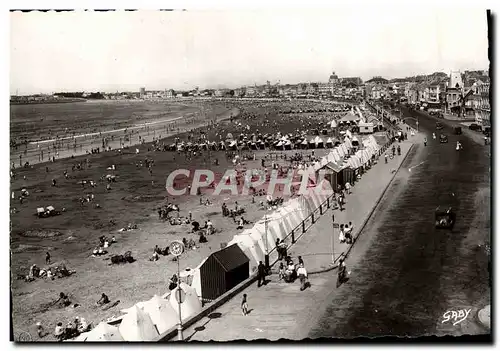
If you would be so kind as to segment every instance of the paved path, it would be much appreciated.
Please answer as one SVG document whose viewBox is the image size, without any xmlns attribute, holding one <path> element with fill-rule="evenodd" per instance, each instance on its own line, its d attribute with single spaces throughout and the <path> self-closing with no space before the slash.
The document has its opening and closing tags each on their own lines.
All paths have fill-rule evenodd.
<svg viewBox="0 0 500 351">
<path fill-rule="evenodd" d="M 491 324 L 490 313 L 491 305 L 488 305 L 482 309 L 478 312 L 478 318 L 481 323 L 487 328 L 489 329 L 491 328 Z"/>
<path fill-rule="evenodd" d="M 331 285 L 336 276 L 335 271 L 310 276 L 311 287 L 302 293 L 297 282 L 290 284 L 279 281 L 276 274 L 269 276 L 267 285 L 259 288 L 254 284 L 236 296 L 207 317 L 185 330 L 184 337 L 188 340 L 207 341 L 211 340 L 222 341 L 242 339 L 251 340 L 258 339 L 277 340 L 281 338 L 292 339 L 301 339 L 307 335 L 308 330 L 302 330 L 306 321 L 310 319 L 310 307 L 321 301 L 321 293 L 326 285 Z M 351 220 L 355 226 L 360 226 L 368 215 L 392 178 L 391 170 L 399 167 L 411 145 L 411 139 L 401 144 L 403 154 L 385 164 L 383 158 L 357 182 L 347 200 L 346 209 L 341 212 L 337 210 L 333 211 L 337 223 L 347 223 Z M 332 209 L 330 209 L 316 221 L 313 227 L 309 229 L 289 251 L 295 257 L 301 254 L 309 271 L 328 267 L 332 261 L 331 248 Z M 242 316 L 240 305 L 243 293 L 248 294 L 249 316 Z M 347 245 L 338 243 L 338 231 L 335 236 L 335 249 L 336 255 L 347 250 Z"/>
</svg>

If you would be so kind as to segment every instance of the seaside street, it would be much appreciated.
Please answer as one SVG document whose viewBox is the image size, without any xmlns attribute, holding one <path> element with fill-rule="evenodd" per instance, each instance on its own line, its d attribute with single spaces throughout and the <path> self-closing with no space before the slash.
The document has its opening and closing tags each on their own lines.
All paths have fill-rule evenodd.
<svg viewBox="0 0 500 351">
<path fill-rule="evenodd" d="M 292 339 L 300 339 L 304 337 L 302 328 L 309 316 L 310 307 L 316 303 L 317 294 L 326 286 L 330 286 L 332 280 L 336 279 L 336 269 L 323 273 L 310 275 L 309 280 L 312 286 L 301 292 L 299 280 L 292 283 L 286 283 L 278 278 L 275 265 L 272 275 L 266 278 L 268 283 L 258 289 L 256 282 L 241 292 L 217 310 L 184 331 L 184 337 L 190 340 L 207 341 L 211 340 L 222 341 L 242 339 L 249 340 L 260 339 L 277 340 L 281 338 Z M 336 223 L 353 223 L 355 236 L 357 236 L 359 228 L 367 218 L 395 174 L 391 171 L 398 169 L 413 143 L 410 136 L 409 140 L 401 143 L 402 154 L 385 164 L 382 156 L 376 165 L 361 177 L 352 189 L 352 193 L 346 196 L 346 203 L 344 211 L 330 209 L 323 214 L 289 250 L 292 257 L 302 256 L 308 272 L 325 270 L 331 267 L 332 259 L 331 247 L 332 229 L 332 213 L 334 214 Z M 334 237 L 335 254 L 337 258 L 348 250 L 349 245 L 339 241 L 339 233 L 336 229 Z M 247 294 L 250 313 L 246 316 L 242 315 L 240 305 L 243 294 Z"/>
</svg>

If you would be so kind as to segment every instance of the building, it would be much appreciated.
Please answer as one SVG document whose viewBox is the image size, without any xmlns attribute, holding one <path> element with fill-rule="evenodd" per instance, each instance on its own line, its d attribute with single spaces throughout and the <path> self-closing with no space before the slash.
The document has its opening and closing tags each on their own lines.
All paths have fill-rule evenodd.
<svg viewBox="0 0 500 351">
<path fill-rule="evenodd" d="M 333 72 L 332 73 L 329 78 L 328 83 L 328 84 L 333 86 L 334 85 L 338 85 L 340 82 L 339 77 L 335 74 L 337 73 Z"/>
<path fill-rule="evenodd" d="M 476 100 L 477 102 L 475 108 L 475 114 L 476 122 L 483 126 L 487 127 L 491 126 L 491 114 L 490 97 L 489 99 L 490 91 L 489 93 L 490 87 L 490 82 L 485 82 L 487 83 L 478 84 L 475 90 Z"/>
<path fill-rule="evenodd" d="M 345 77 L 341 79 L 341 83 L 344 87 L 345 86 L 349 83 L 352 83 L 356 85 L 357 86 L 362 85 L 363 83 L 362 79 L 359 77 Z"/>
<path fill-rule="evenodd" d="M 460 114 L 461 110 L 461 106 L 464 84 L 461 75 L 459 71 L 452 72 L 450 74 L 450 79 L 447 87 L 446 94 L 446 109 L 448 113 L 453 113 Z"/>
<path fill-rule="evenodd" d="M 145 98 L 146 93 L 146 89 L 143 87 L 141 87 L 140 90 L 140 98 L 143 99 Z"/>
<path fill-rule="evenodd" d="M 255 97 L 257 94 L 258 93 L 256 87 L 248 86 L 250 87 L 246 87 L 245 92 L 245 96 L 250 97 Z"/>
<path fill-rule="evenodd" d="M 333 83 L 327 82 L 329 83 L 318 83 L 318 92 L 320 96 L 331 96 L 333 92 Z"/>
<path fill-rule="evenodd" d="M 366 84 L 379 85 L 384 85 L 388 84 L 389 81 L 387 79 L 383 78 L 380 76 L 376 76 L 371 79 L 367 81 L 366 80 Z"/>
<path fill-rule="evenodd" d="M 167 91 L 166 89 L 165 97 L 170 99 L 175 97 L 175 91 L 172 89 L 168 89 Z"/>
</svg>

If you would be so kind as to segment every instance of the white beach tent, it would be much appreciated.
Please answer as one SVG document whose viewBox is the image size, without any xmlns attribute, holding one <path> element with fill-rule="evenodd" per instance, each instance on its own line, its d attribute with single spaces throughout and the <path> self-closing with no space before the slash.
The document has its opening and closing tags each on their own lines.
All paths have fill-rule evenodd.
<svg viewBox="0 0 500 351">
<path fill-rule="evenodd" d="M 274 245 L 276 238 L 274 229 L 270 229 L 270 224 L 277 219 L 272 217 L 268 216 L 267 219 L 268 223 L 267 224 L 267 229 L 265 222 L 266 219 L 264 218 L 257 222 L 252 229 L 255 237 L 259 235 L 261 240 L 257 241 L 260 243 L 262 241 L 263 246 L 262 248 L 265 253 L 265 249 L 266 237 L 267 235 L 267 245 L 269 252 Z M 276 217 L 276 215 L 272 216 Z"/>
<path fill-rule="evenodd" d="M 350 138 L 346 137 L 345 139 L 344 137 L 344 143 L 349 149 L 352 148 L 352 143 Z"/>
<path fill-rule="evenodd" d="M 322 148 L 324 147 L 324 143 L 323 139 L 318 136 L 316 136 L 314 140 L 315 144 L 317 148 Z"/>
<path fill-rule="evenodd" d="M 337 152 L 340 158 L 343 158 L 345 155 L 344 147 L 343 149 L 340 144 L 339 146 L 334 149 L 337 151 Z"/>
<path fill-rule="evenodd" d="M 326 160 L 327 158 L 327 162 L 334 162 L 335 160 L 335 156 L 333 151 L 328 154 Z"/>
<path fill-rule="evenodd" d="M 342 158 L 339 153 L 338 149 L 336 148 L 332 151 L 333 157 L 334 155 L 334 160 L 337 161 L 341 160 Z"/>
<path fill-rule="evenodd" d="M 104 341 L 102 342 L 117 341 L 125 341 L 121 334 L 118 327 L 110 325 L 104 322 L 100 322 L 95 328 L 88 332 L 80 334 L 77 338 L 72 341 L 79 342 L 99 342 Z"/>
<path fill-rule="evenodd" d="M 251 275 L 257 268 L 259 261 L 264 260 L 264 253 L 261 249 L 259 245 L 250 237 L 251 229 L 248 229 L 240 234 L 235 235 L 231 241 L 226 246 L 230 246 L 236 243 L 240 248 L 250 260 L 249 269 Z"/>
<path fill-rule="evenodd" d="M 183 292 L 184 298 L 180 305 L 181 311 L 181 317 L 183 321 L 184 321 L 197 314 L 202 310 L 202 304 L 197 294 L 196 290 L 185 283 L 181 282 L 180 284 L 180 288 Z M 178 301 L 176 297 L 179 286 L 172 290 L 170 294 L 169 301 L 175 312 L 178 316 L 179 310 L 179 305 Z"/>
<path fill-rule="evenodd" d="M 329 161 L 328 160 L 328 156 L 323 157 L 320 161 L 320 164 L 321 168 L 325 166 Z"/>
<path fill-rule="evenodd" d="M 150 316 L 146 312 L 135 305 L 133 308 L 129 309 L 128 313 L 124 316 L 119 326 L 120 333 L 125 341 L 152 341 L 156 339 L 159 335 L 159 334 Z"/>
<path fill-rule="evenodd" d="M 333 140 L 330 138 L 328 138 L 326 142 L 326 147 L 328 148 L 332 148 L 333 146 Z"/>
<path fill-rule="evenodd" d="M 316 175 L 314 165 L 313 167 L 312 165 L 308 167 L 307 171 L 309 179 L 310 180 L 314 183 L 316 182 Z"/>
<path fill-rule="evenodd" d="M 158 332 L 161 334 L 173 327 L 178 323 L 178 317 L 177 313 L 173 308 L 168 300 L 160 298 L 160 296 L 154 295 L 152 299 L 146 302 L 143 309 L 150 317 L 152 321 L 156 327 Z"/>
<path fill-rule="evenodd" d="M 330 123 L 330 127 L 332 128 L 336 128 L 337 126 L 337 122 L 336 120 L 332 120 Z"/>
<path fill-rule="evenodd" d="M 340 148 L 343 149 L 344 153 L 344 155 L 348 155 L 349 153 L 349 149 L 345 143 L 344 143 L 340 145 Z"/>
<path fill-rule="evenodd" d="M 318 161 L 316 161 L 313 166 L 313 168 L 315 173 L 321 169 L 321 163 Z"/>
</svg>

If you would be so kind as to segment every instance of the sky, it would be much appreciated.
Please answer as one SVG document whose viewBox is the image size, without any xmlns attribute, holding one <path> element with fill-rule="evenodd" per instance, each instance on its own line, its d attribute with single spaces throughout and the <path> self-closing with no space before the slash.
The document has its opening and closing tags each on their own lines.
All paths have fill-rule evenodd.
<svg viewBox="0 0 500 351">
<path fill-rule="evenodd" d="M 200 10 L 165 12 L 148 10 L 132 12 L 100 12 L 26 13 L 14 12 L 10 14 L 10 93 L 20 95 L 66 91 L 139 91 L 140 86 L 149 90 L 235 87 L 265 83 L 268 79 L 271 83 L 326 82 L 332 71 L 341 77 L 360 76 L 364 81 L 376 75 L 391 78 L 427 74 L 437 71 L 489 69 L 486 10 L 465 8 L 430 9 L 423 7 L 413 9 L 339 7 L 320 9 L 296 9 L 209 11 Z"/>
</svg>

